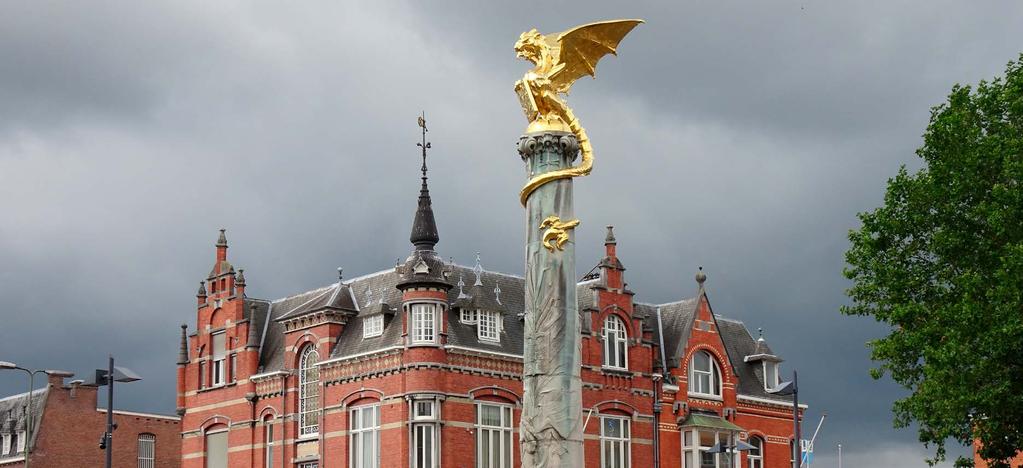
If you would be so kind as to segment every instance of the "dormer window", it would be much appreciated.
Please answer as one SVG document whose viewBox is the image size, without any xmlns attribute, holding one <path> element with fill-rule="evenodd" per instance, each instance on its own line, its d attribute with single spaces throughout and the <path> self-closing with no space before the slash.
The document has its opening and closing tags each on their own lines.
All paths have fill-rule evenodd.
<svg viewBox="0 0 1023 468">
<path fill-rule="evenodd" d="M 689 378 L 689 394 L 699 396 L 721 397 L 721 375 L 720 370 L 716 361 L 710 353 L 706 351 L 699 351 L 694 354 L 690 363 Z"/>
<path fill-rule="evenodd" d="M 437 321 L 436 304 L 425 303 L 411 304 L 411 331 L 410 336 L 413 344 L 436 343 Z"/>
<path fill-rule="evenodd" d="M 763 365 L 764 385 L 765 390 L 771 390 L 776 388 L 780 383 L 779 363 L 777 362 L 764 360 L 766 361 L 762 361 Z"/>
<path fill-rule="evenodd" d="M 382 335 L 384 318 L 382 314 L 378 314 L 365 318 L 363 326 L 363 337 L 366 338 L 376 337 Z"/>
<path fill-rule="evenodd" d="M 460 311 L 460 322 L 464 324 L 473 325 L 477 324 L 477 319 L 478 313 L 477 309 L 467 308 L 462 308 Z"/>
<path fill-rule="evenodd" d="M 624 322 L 618 317 L 614 315 L 609 315 L 604 321 L 603 334 L 604 346 L 603 367 L 622 370 L 626 370 L 628 366 L 627 357 L 627 334 Z"/>
<path fill-rule="evenodd" d="M 481 341 L 500 342 L 501 321 L 499 313 L 494 311 L 478 311 L 478 337 Z"/>
</svg>

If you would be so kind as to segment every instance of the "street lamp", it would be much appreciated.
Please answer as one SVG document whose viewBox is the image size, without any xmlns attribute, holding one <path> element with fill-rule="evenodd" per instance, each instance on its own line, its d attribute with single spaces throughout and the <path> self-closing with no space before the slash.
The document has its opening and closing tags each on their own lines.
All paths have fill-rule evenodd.
<svg viewBox="0 0 1023 468">
<path fill-rule="evenodd" d="M 795 440 L 793 446 L 793 468 L 800 468 L 802 464 L 801 435 L 801 427 L 799 418 L 797 372 L 793 369 L 793 380 L 784 382 L 780 384 L 775 388 L 767 391 L 770 393 L 784 396 L 793 395 L 793 406 L 794 428 Z"/>
<path fill-rule="evenodd" d="M 46 369 L 32 370 L 18 366 L 14 363 L 6 361 L 0 361 L 0 370 L 19 370 L 28 374 L 30 383 L 26 407 L 26 430 L 24 446 L 24 456 L 25 468 L 30 468 L 29 451 L 32 440 L 32 412 L 34 385 L 34 378 L 37 373 L 41 373 L 61 378 L 74 376 L 72 372 L 50 369 Z"/>
<path fill-rule="evenodd" d="M 115 428 L 113 420 L 113 392 L 114 382 L 120 382 L 124 383 L 142 380 L 139 376 L 132 371 L 126 368 L 114 366 L 114 359 L 111 354 L 108 359 L 108 369 L 96 369 L 94 379 L 90 384 L 98 386 L 108 385 L 107 418 L 106 432 L 103 435 L 100 444 L 100 448 L 105 449 L 106 462 L 105 467 L 112 468 L 112 433 Z"/>
</svg>

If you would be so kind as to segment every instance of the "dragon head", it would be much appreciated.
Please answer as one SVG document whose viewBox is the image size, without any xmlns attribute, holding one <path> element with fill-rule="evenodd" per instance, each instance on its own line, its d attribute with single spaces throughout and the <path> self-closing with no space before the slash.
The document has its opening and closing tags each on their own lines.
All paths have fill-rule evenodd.
<svg viewBox="0 0 1023 468">
<path fill-rule="evenodd" d="M 539 228 L 543 229 L 555 226 L 560 222 L 560 218 L 557 216 L 551 215 L 553 216 L 549 216 L 542 221 Z"/>
<path fill-rule="evenodd" d="M 520 35 L 519 39 L 515 45 L 516 54 L 518 58 L 522 58 L 538 65 L 542 59 L 543 49 L 548 47 L 544 40 L 544 36 L 539 33 L 536 29 L 531 29 L 530 31 L 524 32 Z"/>
</svg>

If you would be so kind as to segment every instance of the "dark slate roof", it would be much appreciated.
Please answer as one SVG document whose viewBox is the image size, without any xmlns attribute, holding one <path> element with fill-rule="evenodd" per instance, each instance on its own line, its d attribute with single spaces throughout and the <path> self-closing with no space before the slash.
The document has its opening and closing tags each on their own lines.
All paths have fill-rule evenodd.
<svg viewBox="0 0 1023 468">
<path fill-rule="evenodd" d="M 24 409 L 29 401 L 29 393 L 22 393 L 0 399 L 0 434 L 10 434 L 26 430 L 26 416 Z M 31 400 L 32 426 L 38 428 L 41 421 L 49 388 L 48 387 L 41 389 L 33 391 Z M 21 456 L 21 453 L 9 455 L 0 454 L 0 460 Z M 29 450 L 31 451 L 35 441 L 30 441 Z M 37 437 L 38 431 L 34 431 L 33 438 Z"/>
<path fill-rule="evenodd" d="M 693 325 L 698 298 L 694 297 L 675 302 L 656 305 L 652 304 L 636 303 L 633 308 L 646 314 L 646 326 L 654 331 L 654 339 L 659 341 L 656 310 L 661 309 L 661 319 L 664 332 L 664 353 L 670 368 L 678 367 L 685 352 L 685 348 Z"/>
<path fill-rule="evenodd" d="M 404 265 L 270 302 L 247 298 L 246 311 L 252 303 L 257 305 L 255 322 L 266 329 L 261 336 L 260 373 L 284 370 L 283 326 L 280 320 L 327 307 L 335 307 L 352 313 L 329 358 L 342 358 L 402 345 L 402 323 L 397 312 L 401 304 L 401 293 L 397 286 L 410 280 Z M 476 274 L 470 266 L 433 264 L 431 268 L 443 267 L 445 273 L 444 282 L 454 286 L 447 292 L 449 301 L 453 305 L 448 312 L 448 345 L 521 356 L 523 344 L 523 323 L 519 316 L 524 310 L 524 278 L 516 275 L 486 271 L 480 273 L 480 285 L 475 285 Z M 664 331 L 665 354 L 670 367 L 678 367 L 692 328 L 698 297 L 664 304 L 634 303 L 634 314 L 644 321 L 644 327 L 654 331 L 654 341 L 659 339 L 655 311 L 660 307 Z M 761 365 L 757 362 L 747 364 L 743 358 L 758 347 L 756 342 L 742 323 L 715 316 L 730 359 L 740 379 L 740 394 L 783 401 L 787 398 L 768 394 L 763 390 Z M 478 340 L 476 326 L 460 323 L 459 307 L 469 307 L 502 312 L 503 323 L 500 343 Z M 580 311 L 594 308 L 600 278 L 578 283 L 577 296 Z M 366 317 L 384 313 L 384 331 L 380 336 L 363 339 L 363 324 Z M 463 278 L 464 286 L 457 286 L 458 278 Z M 583 319 L 588 320 L 590 314 L 583 314 Z M 494 291 L 499 285 L 500 293 Z"/>
<path fill-rule="evenodd" d="M 756 342 L 742 322 L 716 316 L 718 329 L 730 359 L 739 378 L 738 394 L 784 402 L 791 402 L 791 396 L 781 396 L 768 393 L 764 388 L 763 368 L 761 362 L 745 362 L 744 357 L 751 354 L 756 347 Z"/>
</svg>

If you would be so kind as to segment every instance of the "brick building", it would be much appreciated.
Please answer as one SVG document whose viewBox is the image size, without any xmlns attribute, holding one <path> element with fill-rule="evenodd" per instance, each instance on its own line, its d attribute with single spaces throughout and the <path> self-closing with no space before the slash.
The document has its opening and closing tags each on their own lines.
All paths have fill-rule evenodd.
<svg viewBox="0 0 1023 468">
<path fill-rule="evenodd" d="M 106 453 L 97 446 L 106 428 L 106 410 L 97 408 L 97 386 L 82 385 L 77 380 L 66 386 L 61 377 L 50 376 L 46 387 L 35 391 L 30 395 L 25 393 L 0 399 L 0 468 L 24 467 L 25 463 L 25 450 L 27 444 L 30 466 L 34 468 L 104 467 Z M 114 432 L 113 466 L 117 468 L 176 468 L 180 466 L 181 430 L 179 417 L 114 410 L 114 420 L 118 427 Z M 32 428 L 32 441 L 26 437 L 27 407 L 31 403 Z"/>
<path fill-rule="evenodd" d="M 229 262 L 227 238 L 221 230 L 212 271 L 199 286 L 195 332 L 182 327 L 178 369 L 178 406 L 182 419 L 182 468 L 268 467 L 477 467 L 498 468 L 518 466 L 517 424 L 520 413 L 524 302 L 523 277 L 484 270 L 478 258 L 473 268 L 445 260 L 434 250 L 439 239 L 425 174 L 411 236 L 414 251 L 396 267 L 275 300 L 250 298 L 244 273 Z M 780 360 L 762 338 L 754 338 L 743 324 L 714 314 L 704 288 L 705 274 L 697 272 L 694 297 L 663 304 L 639 303 L 627 286 L 613 231 L 608 227 L 604 258 L 577 286 L 582 338 L 586 466 L 629 467 L 726 467 L 729 455 L 706 453 L 715 443 L 741 440 L 756 448 L 738 456 L 734 466 L 782 468 L 790 465 L 792 430 L 791 400 L 766 391 L 778 384 Z"/>
</svg>

